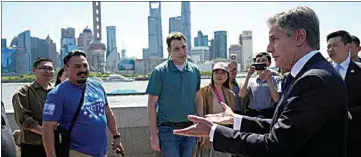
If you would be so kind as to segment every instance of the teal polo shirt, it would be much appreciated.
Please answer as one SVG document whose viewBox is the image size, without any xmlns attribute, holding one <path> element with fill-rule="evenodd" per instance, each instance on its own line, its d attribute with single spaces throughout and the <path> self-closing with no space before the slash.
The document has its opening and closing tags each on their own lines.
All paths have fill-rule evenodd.
<svg viewBox="0 0 361 157">
<path fill-rule="evenodd" d="M 159 97 L 158 101 L 158 105 L 157 124 L 159 125 L 163 122 L 187 122 L 188 120 L 187 115 L 195 115 L 195 102 L 196 94 L 200 89 L 200 83 L 201 79 L 200 72 L 197 66 L 190 62 L 186 61 L 185 65 L 182 71 L 178 70 L 171 59 L 170 59 L 160 64 L 154 68 L 150 77 L 148 85 L 146 91 L 147 94 L 154 95 Z"/>
</svg>

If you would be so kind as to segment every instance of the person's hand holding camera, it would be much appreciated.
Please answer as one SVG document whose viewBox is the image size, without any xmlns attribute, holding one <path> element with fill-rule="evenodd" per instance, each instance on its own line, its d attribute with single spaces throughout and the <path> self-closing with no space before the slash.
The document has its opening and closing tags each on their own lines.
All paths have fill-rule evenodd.
<svg viewBox="0 0 361 157">
<path fill-rule="evenodd" d="M 250 77 L 256 70 L 256 69 L 252 64 L 249 68 L 247 75 L 248 78 L 250 78 Z"/>
<path fill-rule="evenodd" d="M 263 72 L 263 73 L 265 77 L 268 82 L 272 82 L 272 71 L 268 68 L 264 71 Z"/>
</svg>

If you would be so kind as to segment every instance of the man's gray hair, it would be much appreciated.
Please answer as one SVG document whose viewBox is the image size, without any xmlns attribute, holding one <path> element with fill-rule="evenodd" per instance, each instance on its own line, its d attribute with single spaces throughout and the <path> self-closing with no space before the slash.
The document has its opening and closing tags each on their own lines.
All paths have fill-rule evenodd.
<svg viewBox="0 0 361 157">
<path fill-rule="evenodd" d="M 315 48 L 313 49 L 319 50 L 320 48 L 320 33 L 319 22 L 318 18 L 316 14 L 311 8 L 304 6 L 299 6 L 286 12 L 283 12 L 275 15 L 269 18 L 267 22 L 268 26 L 271 26 L 275 24 L 284 29 L 287 29 L 287 33 L 288 37 L 292 36 L 296 30 L 300 29 L 304 29 L 306 33 L 306 40 L 310 47 Z"/>
</svg>

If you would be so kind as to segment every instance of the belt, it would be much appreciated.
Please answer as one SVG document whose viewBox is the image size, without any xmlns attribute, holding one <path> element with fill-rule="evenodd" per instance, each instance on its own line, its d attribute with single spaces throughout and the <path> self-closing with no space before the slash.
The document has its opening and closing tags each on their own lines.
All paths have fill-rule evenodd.
<svg viewBox="0 0 361 157">
<path fill-rule="evenodd" d="M 164 126 L 173 127 L 179 129 L 185 128 L 190 126 L 194 124 L 193 123 L 189 121 L 190 122 L 175 122 L 177 123 L 169 122 L 164 122 L 160 124 L 160 126 Z"/>
</svg>

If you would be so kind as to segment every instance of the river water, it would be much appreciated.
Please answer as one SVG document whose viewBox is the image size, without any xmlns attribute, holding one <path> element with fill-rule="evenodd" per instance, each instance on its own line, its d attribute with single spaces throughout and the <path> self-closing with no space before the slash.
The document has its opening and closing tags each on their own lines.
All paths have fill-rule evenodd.
<svg viewBox="0 0 361 157">
<path fill-rule="evenodd" d="M 147 95 L 130 95 L 128 96 L 108 96 L 109 103 L 111 107 L 130 107 L 147 106 L 147 99 L 148 99 Z M 114 91 L 118 89 L 131 89 L 135 90 L 139 92 L 145 92 L 148 82 L 149 81 L 135 81 L 133 82 L 104 82 L 102 83 L 107 93 L 110 92 Z M 6 112 L 13 112 L 13 109 L 11 101 L 13 95 L 15 90 L 28 83 L 2 83 L 1 86 L 1 92 L 2 100 L 4 103 Z M 210 83 L 210 79 L 202 79 L 201 82 L 201 87 Z M 244 78 L 237 78 L 237 82 L 244 82 Z"/>
</svg>

